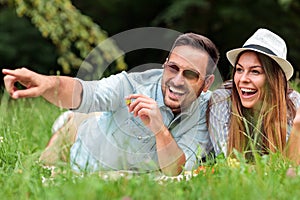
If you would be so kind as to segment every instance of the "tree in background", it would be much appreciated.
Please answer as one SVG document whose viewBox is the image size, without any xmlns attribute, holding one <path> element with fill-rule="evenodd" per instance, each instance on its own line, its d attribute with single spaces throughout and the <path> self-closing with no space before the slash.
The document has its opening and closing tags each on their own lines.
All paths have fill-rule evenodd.
<svg viewBox="0 0 300 200">
<path fill-rule="evenodd" d="M 170 28 L 174 28 L 180 31 L 187 31 L 191 30 L 205 34 L 214 41 L 220 50 L 221 56 L 219 64 L 219 68 L 225 79 L 230 77 L 229 71 L 231 71 L 231 67 L 225 56 L 227 50 L 241 46 L 244 41 L 260 27 L 265 27 L 277 33 L 284 38 L 287 43 L 288 49 L 288 58 L 293 64 L 296 71 L 300 71 L 300 66 L 296 65 L 300 62 L 300 13 L 300 2 L 297 0 L 266 0 L 262 1 L 258 0 L 185 0 L 173 0 L 171 4 L 166 8 L 152 21 L 153 25 L 163 25 Z"/>
<path fill-rule="evenodd" d="M 119 34 L 121 32 L 136 28 L 156 26 L 161 27 L 170 28 L 161 24 L 152 24 L 152 21 L 171 4 L 174 0 L 153 0 L 149 1 L 141 0 L 72 0 L 73 4 L 85 14 L 89 16 L 105 30 L 111 35 Z M 160 63 L 164 62 L 168 52 L 163 51 L 158 49 L 148 49 L 144 48 L 144 49 L 135 50 L 131 52 L 127 52 L 125 56 L 125 61 L 130 69 L 143 64 L 148 63 Z M 175 27 L 169 27 L 174 30 L 179 30 Z"/>
<path fill-rule="evenodd" d="M 78 70 L 81 66 L 80 70 L 87 70 L 86 74 L 90 75 L 84 79 L 91 79 L 100 78 L 100 77 L 92 77 L 99 74 L 98 70 L 102 71 L 103 69 L 92 67 L 96 62 L 98 67 L 102 63 L 113 63 L 107 74 L 126 69 L 126 65 L 123 58 L 121 50 L 119 50 L 114 41 L 108 39 L 106 32 L 101 29 L 97 24 L 93 22 L 91 18 L 82 14 L 72 5 L 71 1 L 67 0 L 62 1 L 58 0 L 49 1 L 45 0 L 2 0 L 0 3 L 5 4 L 15 9 L 19 17 L 28 17 L 31 21 L 38 29 L 42 35 L 44 37 L 50 40 L 56 46 L 58 54 L 57 62 L 62 68 L 64 74 L 70 74 L 74 70 Z M 99 47 L 97 58 L 89 61 L 91 65 L 84 65 L 85 69 L 81 67 L 82 62 L 87 56 L 98 44 L 105 40 L 108 45 Z"/>
<path fill-rule="evenodd" d="M 130 0 L 72 0 L 73 6 L 69 0 L 64 1 L 54 0 L 0 0 L 0 2 L 10 2 L 10 6 L 17 10 L 18 15 L 30 19 L 45 37 L 55 44 L 59 64 L 63 66 L 64 72 L 68 73 L 73 69 L 77 69 L 87 52 L 97 44 L 104 38 L 132 28 L 155 26 L 168 28 L 182 32 L 187 32 L 191 31 L 206 35 L 214 41 L 220 50 L 221 56 L 219 67 L 224 79 L 229 78 L 230 65 L 225 56 L 225 52 L 230 49 L 242 45 L 241 43 L 259 27 L 265 27 L 277 33 L 286 40 L 288 47 L 288 58 L 294 66 L 296 71 L 300 71 L 300 67 L 296 65 L 300 62 L 300 4 L 298 0 L 242 0 L 154 0 L 150 1 Z M 157 50 L 145 49 L 138 52 L 130 52 L 126 54 L 120 65 L 113 65 L 109 70 L 109 74 L 124 68 L 126 62 L 130 68 L 140 64 L 151 62 L 161 62 L 166 54 Z M 113 49 L 118 49 L 116 48 L 101 51 L 101 52 L 108 52 L 99 56 L 100 62 L 108 62 L 106 56 L 110 56 Z M 101 24 L 101 27 L 108 32 L 106 33 L 96 24 Z M 92 34 L 96 29 L 97 35 Z M 87 66 L 87 72 L 91 69 Z M 114 43 L 112 47 L 116 47 Z"/>
<path fill-rule="evenodd" d="M 72 0 L 73 4 L 81 10 L 85 14 L 92 17 L 94 21 L 100 24 L 111 34 L 115 34 L 128 29 L 133 28 L 146 26 L 156 26 L 168 28 L 183 32 L 187 32 L 191 31 L 206 35 L 214 41 L 220 50 L 221 56 L 219 67 L 224 79 L 229 78 L 231 69 L 230 63 L 225 59 L 225 52 L 230 49 L 239 46 L 259 27 L 265 27 L 277 33 L 286 40 L 288 47 L 288 59 L 294 64 L 295 70 L 300 70 L 297 65 L 300 61 L 300 22 L 300 2 L 297 0 L 234 0 L 163 0 L 144 1 L 136 0 L 111 0 L 107 1 L 99 0 Z M 125 59 L 129 67 L 136 64 L 138 58 L 142 57 L 147 61 L 153 59 L 155 60 L 158 54 L 154 52 L 146 53 L 141 56 L 126 55 Z M 151 54 L 153 58 L 148 58 Z"/>
<path fill-rule="evenodd" d="M 56 62 L 58 56 L 54 45 L 48 40 L 43 38 L 38 30 L 31 24 L 29 20 L 25 18 L 21 18 L 16 15 L 15 10 L 7 7 L 0 8 L 0 63 L 2 68 L 12 68 L 17 67 L 26 66 L 30 65 L 30 68 L 43 74 L 54 74 L 56 70 L 60 69 Z"/>
</svg>

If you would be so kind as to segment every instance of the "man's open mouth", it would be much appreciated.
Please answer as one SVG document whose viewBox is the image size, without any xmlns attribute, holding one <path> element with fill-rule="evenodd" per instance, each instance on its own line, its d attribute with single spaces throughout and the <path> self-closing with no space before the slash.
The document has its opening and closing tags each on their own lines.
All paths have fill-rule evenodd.
<svg viewBox="0 0 300 200">
<path fill-rule="evenodd" d="M 185 95 L 187 92 L 184 90 L 170 86 L 169 85 L 170 98 L 174 99 L 178 99 Z"/>
</svg>

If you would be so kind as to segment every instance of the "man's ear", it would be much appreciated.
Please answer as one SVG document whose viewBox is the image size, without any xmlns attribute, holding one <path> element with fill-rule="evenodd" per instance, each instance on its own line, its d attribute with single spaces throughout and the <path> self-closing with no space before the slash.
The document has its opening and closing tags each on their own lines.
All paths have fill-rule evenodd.
<svg viewBox="0 0 300 200">
<path fill-rule="evenodd" d="M 168 59 L 169 61 L 168 56 L 163 64 L 163 68 L 164 66 L 168 61 Z"/>
<path fill-rule="evenodd" d="M 204 84 L 203 92 L 206 92 L 210 87 L 213 83 L 214 81 L 214 75 L 212 75 L 214 74 L 210 75 L 205 79 L 205 84 L 204 82 L 205 86 Z"/>
</svg>

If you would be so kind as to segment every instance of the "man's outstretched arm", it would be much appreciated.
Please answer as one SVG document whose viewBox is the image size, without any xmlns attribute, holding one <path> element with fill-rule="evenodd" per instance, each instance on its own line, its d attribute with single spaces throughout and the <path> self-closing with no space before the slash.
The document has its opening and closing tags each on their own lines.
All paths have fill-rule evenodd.
<svg viewBox="0 0 300 200">
<path fill-rule="evenodd" d="M 2 73 L 5 74 L 4 81 L 6 89 L 10 96 L 15 99 L 22 98 L 36 97 L 41 96 L 51 103 L 57 106 L 64 108 L 76 108 L 80 105 L 81 101 L 82 86 L 79 82 L 71 77 L 63 76 L 48 76 L 39 74 L 24 68 L 14 70 L 4 69 L 3 68 Z M 14 84 L 18 82 L 26 88 L 24 89 L 18 89 Z"/>
</svg>

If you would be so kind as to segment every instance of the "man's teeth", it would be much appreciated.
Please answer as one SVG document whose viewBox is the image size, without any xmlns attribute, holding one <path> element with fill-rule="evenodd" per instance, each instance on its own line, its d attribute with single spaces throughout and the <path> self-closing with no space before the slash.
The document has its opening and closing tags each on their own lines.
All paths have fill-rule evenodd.
<svg viewBox="0 0 300 200">
<path fill-rule="evenodd" d="M 174 93 L 181 95 L 183 95 L 185 92 L 181 90 L 179 90 L 173 87 L 170 87 L 170 90 Z"/>
<path fill-rule="evenodd" d="M 241 91 L 244 92 L 256 92 L 256 90 L 252 89 L 245 88 L 241 88 Z"/>
</svg>

